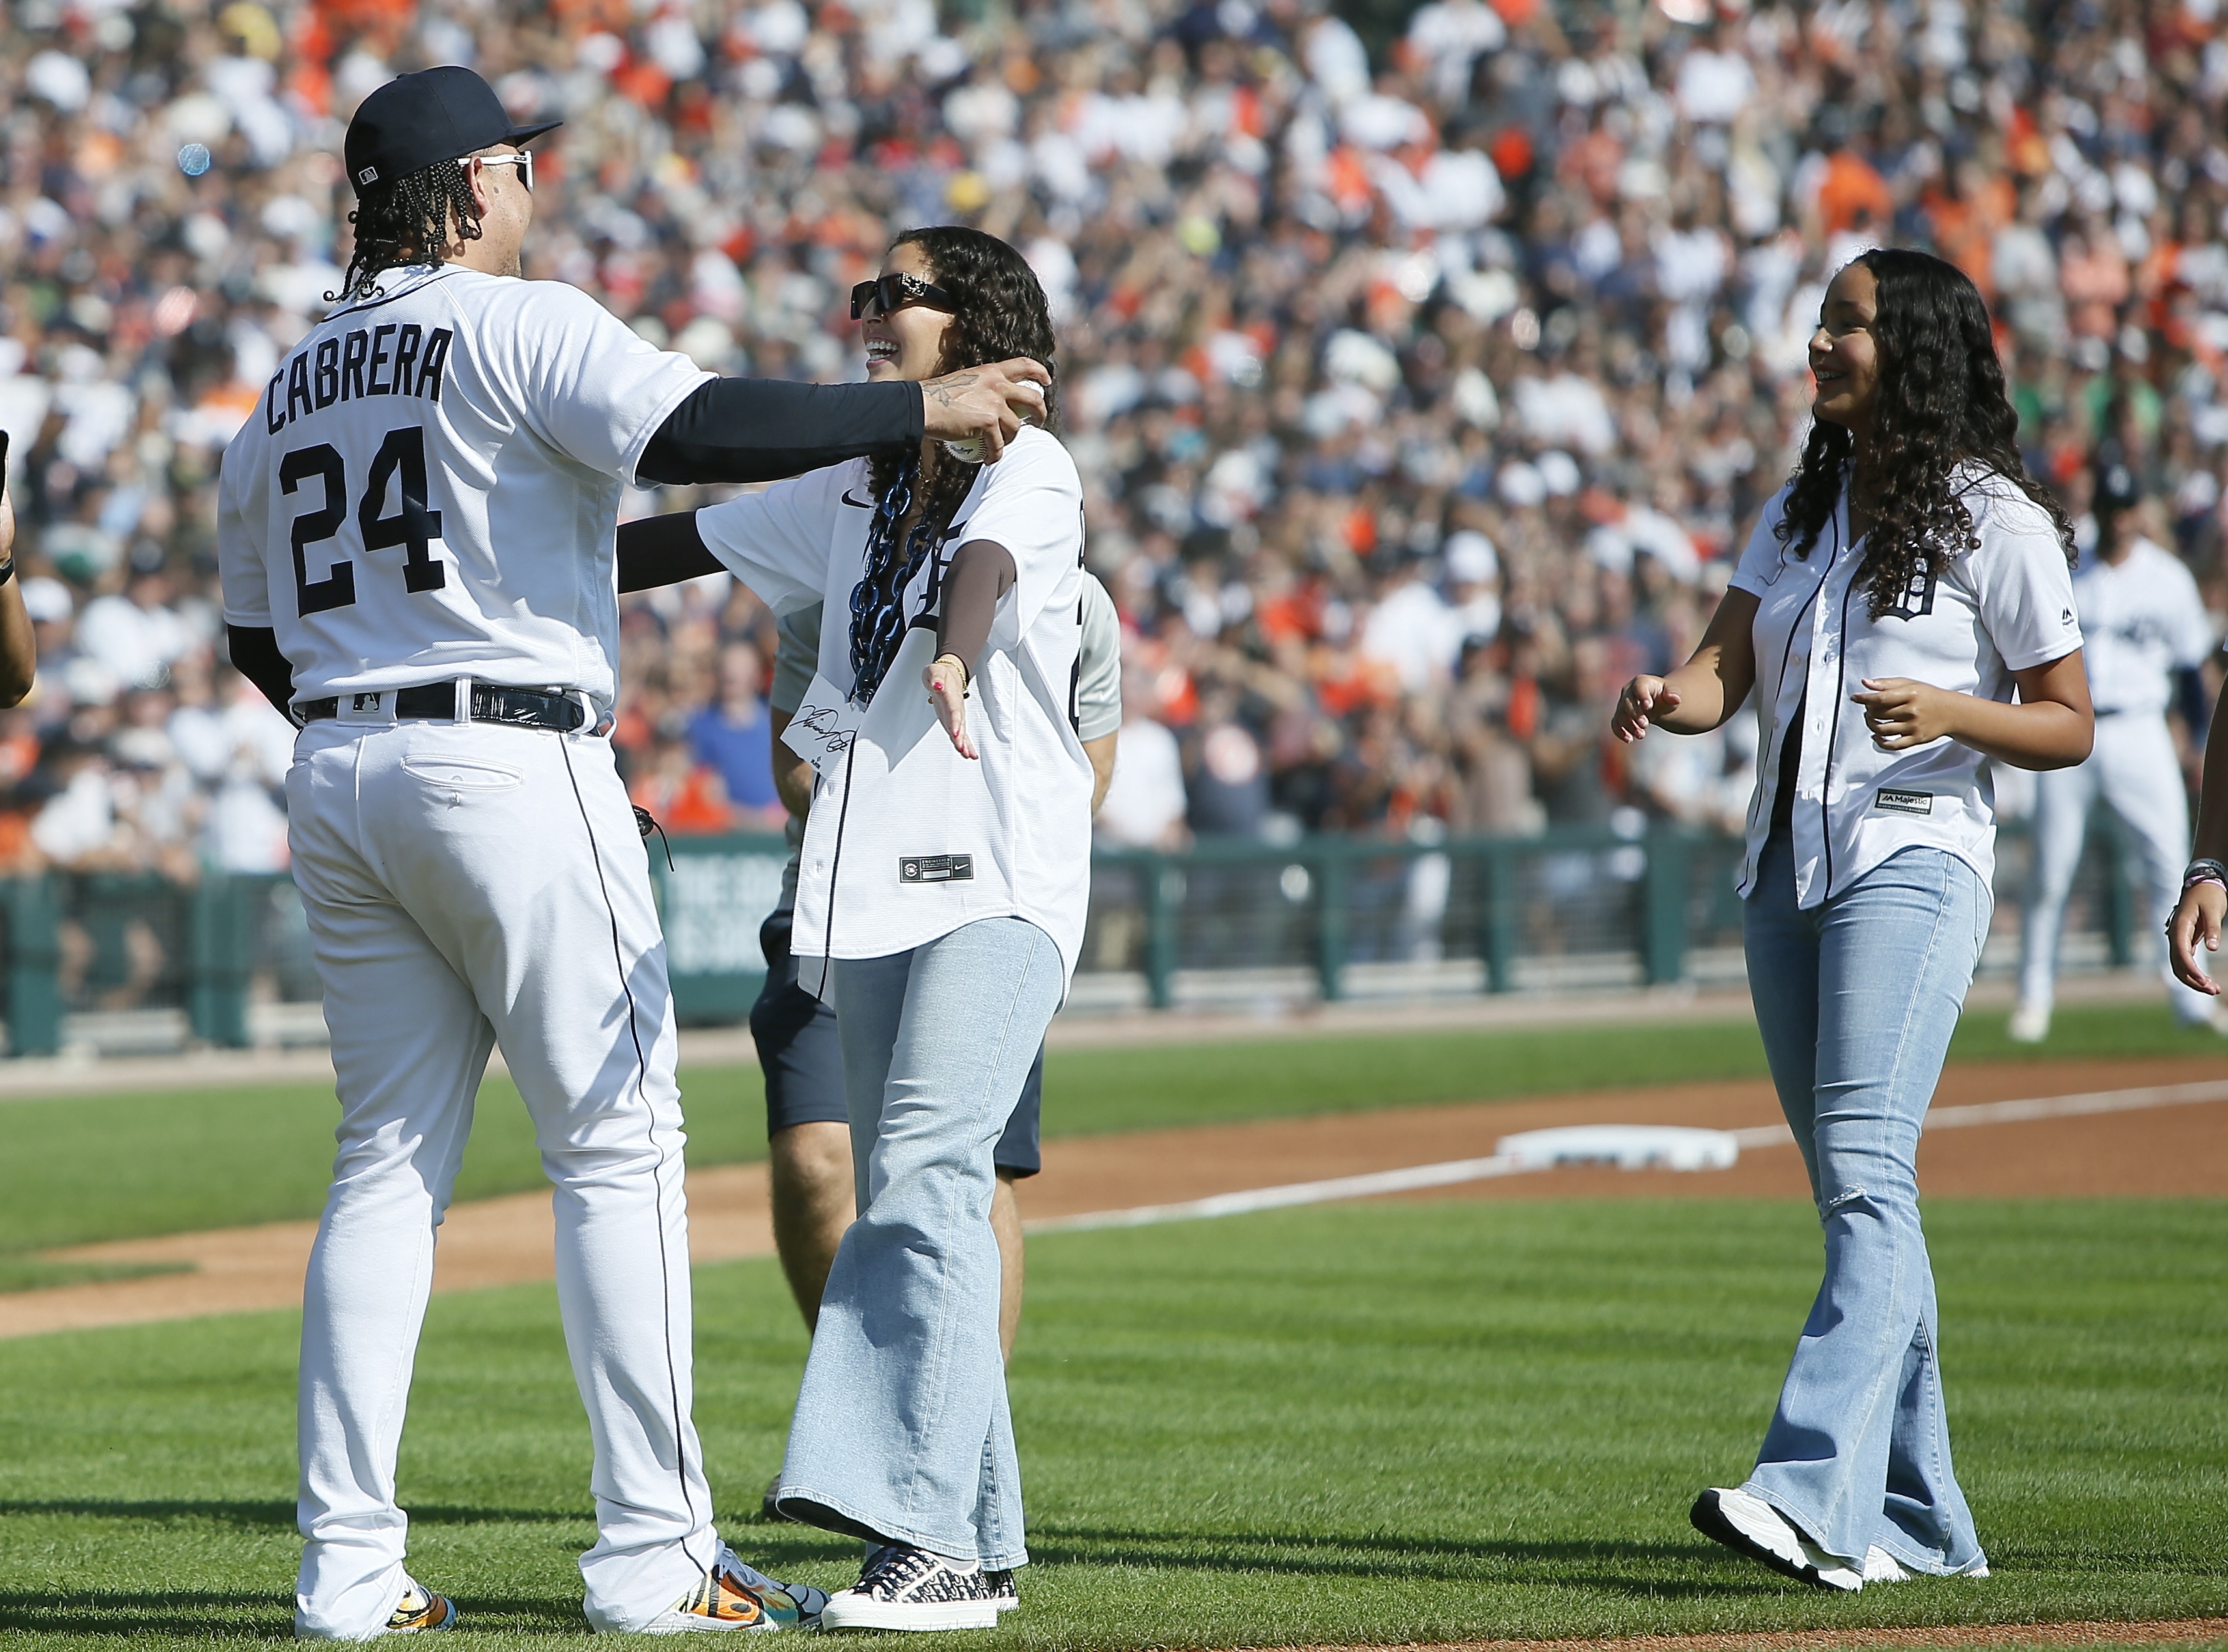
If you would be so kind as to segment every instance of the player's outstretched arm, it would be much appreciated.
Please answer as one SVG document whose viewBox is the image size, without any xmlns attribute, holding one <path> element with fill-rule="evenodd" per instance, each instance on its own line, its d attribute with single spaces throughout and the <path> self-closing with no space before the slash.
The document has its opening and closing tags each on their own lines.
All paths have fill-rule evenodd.
<svg viewBox="0 0 2228 1652">
<path fill-rule="evenodd" d="M 291 721 L 292 667 L 278 646 L 273 628 L 255 628 L 227 624 L 227 648 L 233 665 L 258 688 L 279 713 Z"/>
<path fill-rule="evenodd" d="M 617 531 L 618 589 L 623 593 L 663 586 L 722 571 L 723 566 L 701 540 L 693 510 L 645 518 L 621 525 Z"/>
<path fill-rule="evenodd" d="M 982 439 L 994 459 L 1017 431 L 1023 417 L 1043 418 L 1046 370 L 1032 360 L 970 368 L 924 382 L 901 381 L 833 386 L 738 377 L 706 381 L 672 413 L 643 450 L 635 474 L 645 484 L 740 483 L 778 480 L 885 451 L 911 451 L 925 437 L 944 440 Z"/>
</svg>

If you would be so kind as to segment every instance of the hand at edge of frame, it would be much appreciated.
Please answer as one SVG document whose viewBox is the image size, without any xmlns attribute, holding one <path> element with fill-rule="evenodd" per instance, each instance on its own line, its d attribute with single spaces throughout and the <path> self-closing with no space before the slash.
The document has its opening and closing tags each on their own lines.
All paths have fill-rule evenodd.
<svg viewBox="0 0 2228 1652">
<path fill-rule="evenodd" d="M 2173 972 L 2184 984 L 2209 996 L 2219 996 L 2222 989 L 2207 971 L 2196 950 L 2200 941 L 2207 952 L 2219 949 L 2225 915 L 2228 915 L 2228 888 L 2210 880 L 2193 884 L 2184 891 L 2167 925 L 2167 940 Z"/>
</svg>

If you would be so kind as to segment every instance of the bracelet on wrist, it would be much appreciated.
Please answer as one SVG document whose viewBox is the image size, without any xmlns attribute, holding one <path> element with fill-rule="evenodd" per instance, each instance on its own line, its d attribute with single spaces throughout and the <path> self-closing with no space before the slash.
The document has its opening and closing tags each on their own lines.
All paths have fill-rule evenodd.
<svg viewBox="0 0 2228 1652">
<path fill-rule="evenodd" d="M 948 661 L 958 669 L 961 679 L 961 692 L 964 695 L 971 683 L 971 674 L 964 661 L 955 653 L 947 652 L 938 655 L 932 662 L 932 665 Z"/>
<path fill-rule="evenodd" d="M 2199 883 L 2211 882 L 2228 887 L 2228 866 L 2217 859 L 2199 858 L 2192 861 L 2186 872 L 2182 887 L 2185 891 Z"/>
</svg>

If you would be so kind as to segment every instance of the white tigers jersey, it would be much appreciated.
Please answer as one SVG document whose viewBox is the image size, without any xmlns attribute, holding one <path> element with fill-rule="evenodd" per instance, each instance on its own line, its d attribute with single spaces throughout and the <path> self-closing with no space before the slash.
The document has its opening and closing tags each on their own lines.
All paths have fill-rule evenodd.
<svg viewBox="0 0 2228 1652">
<path fill-rule="evenodd" d="M 618 644 L 614 534 L 622 489 L 663 421 L 709 375 L 681 354 L 656 350 L 585 293 L 563 284 L 497 277 L 449 264 L 389 272 L 376 296 L 340 305 L 291 351 L 222 460 L 218 547 L 227 623 L 272 630 L 292 669 L 297 701 L 468 677 L 499 684 L 581 690 L 602 708 L 615 695 Z"/>
</svg>

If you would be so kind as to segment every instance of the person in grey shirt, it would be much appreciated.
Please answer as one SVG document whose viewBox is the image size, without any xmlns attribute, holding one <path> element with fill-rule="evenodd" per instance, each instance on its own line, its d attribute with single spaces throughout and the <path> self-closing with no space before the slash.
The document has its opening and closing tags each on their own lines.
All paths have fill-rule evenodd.
<svg viewBox="0 0 2228 1652">
<path fill-rule="evenodd" d="M 765 1083 L 774 1233 L 782 1265 L 808 1326 L 812 1328 L 836 1252 L 855 1213 L 852 1148 L 835 1008 L 799 987 L 790 938 L 804 823 L 811 798 L 812 767 L 782 742 L 783 731 L 810 685 L 818 653 L 822 607 L 816 605 L 780 618 L 771 701 L 775 782 L 787 810 L 790 853 L 779 905 L 763 924 L 760 935 L 769 973 L 749 1019 Z M 1111 782 L 1122 715 L 1120 624 L 1111 598 L 1095 577 L 1083 581 L 1081 647 L 1069 711 L 1094 770 L 1093 814 Z M 1019 1318 L 1024 1277 L 1022 1236 L 1014 1184 L 1040 1169 L 1038 1139 L 1044 1060 L 1041 1049 L 994 1156 L 998 1181 L 990 1213 L 1002 1258 L 1001 1342 L 1009 1357 Z"/>
</svg>

